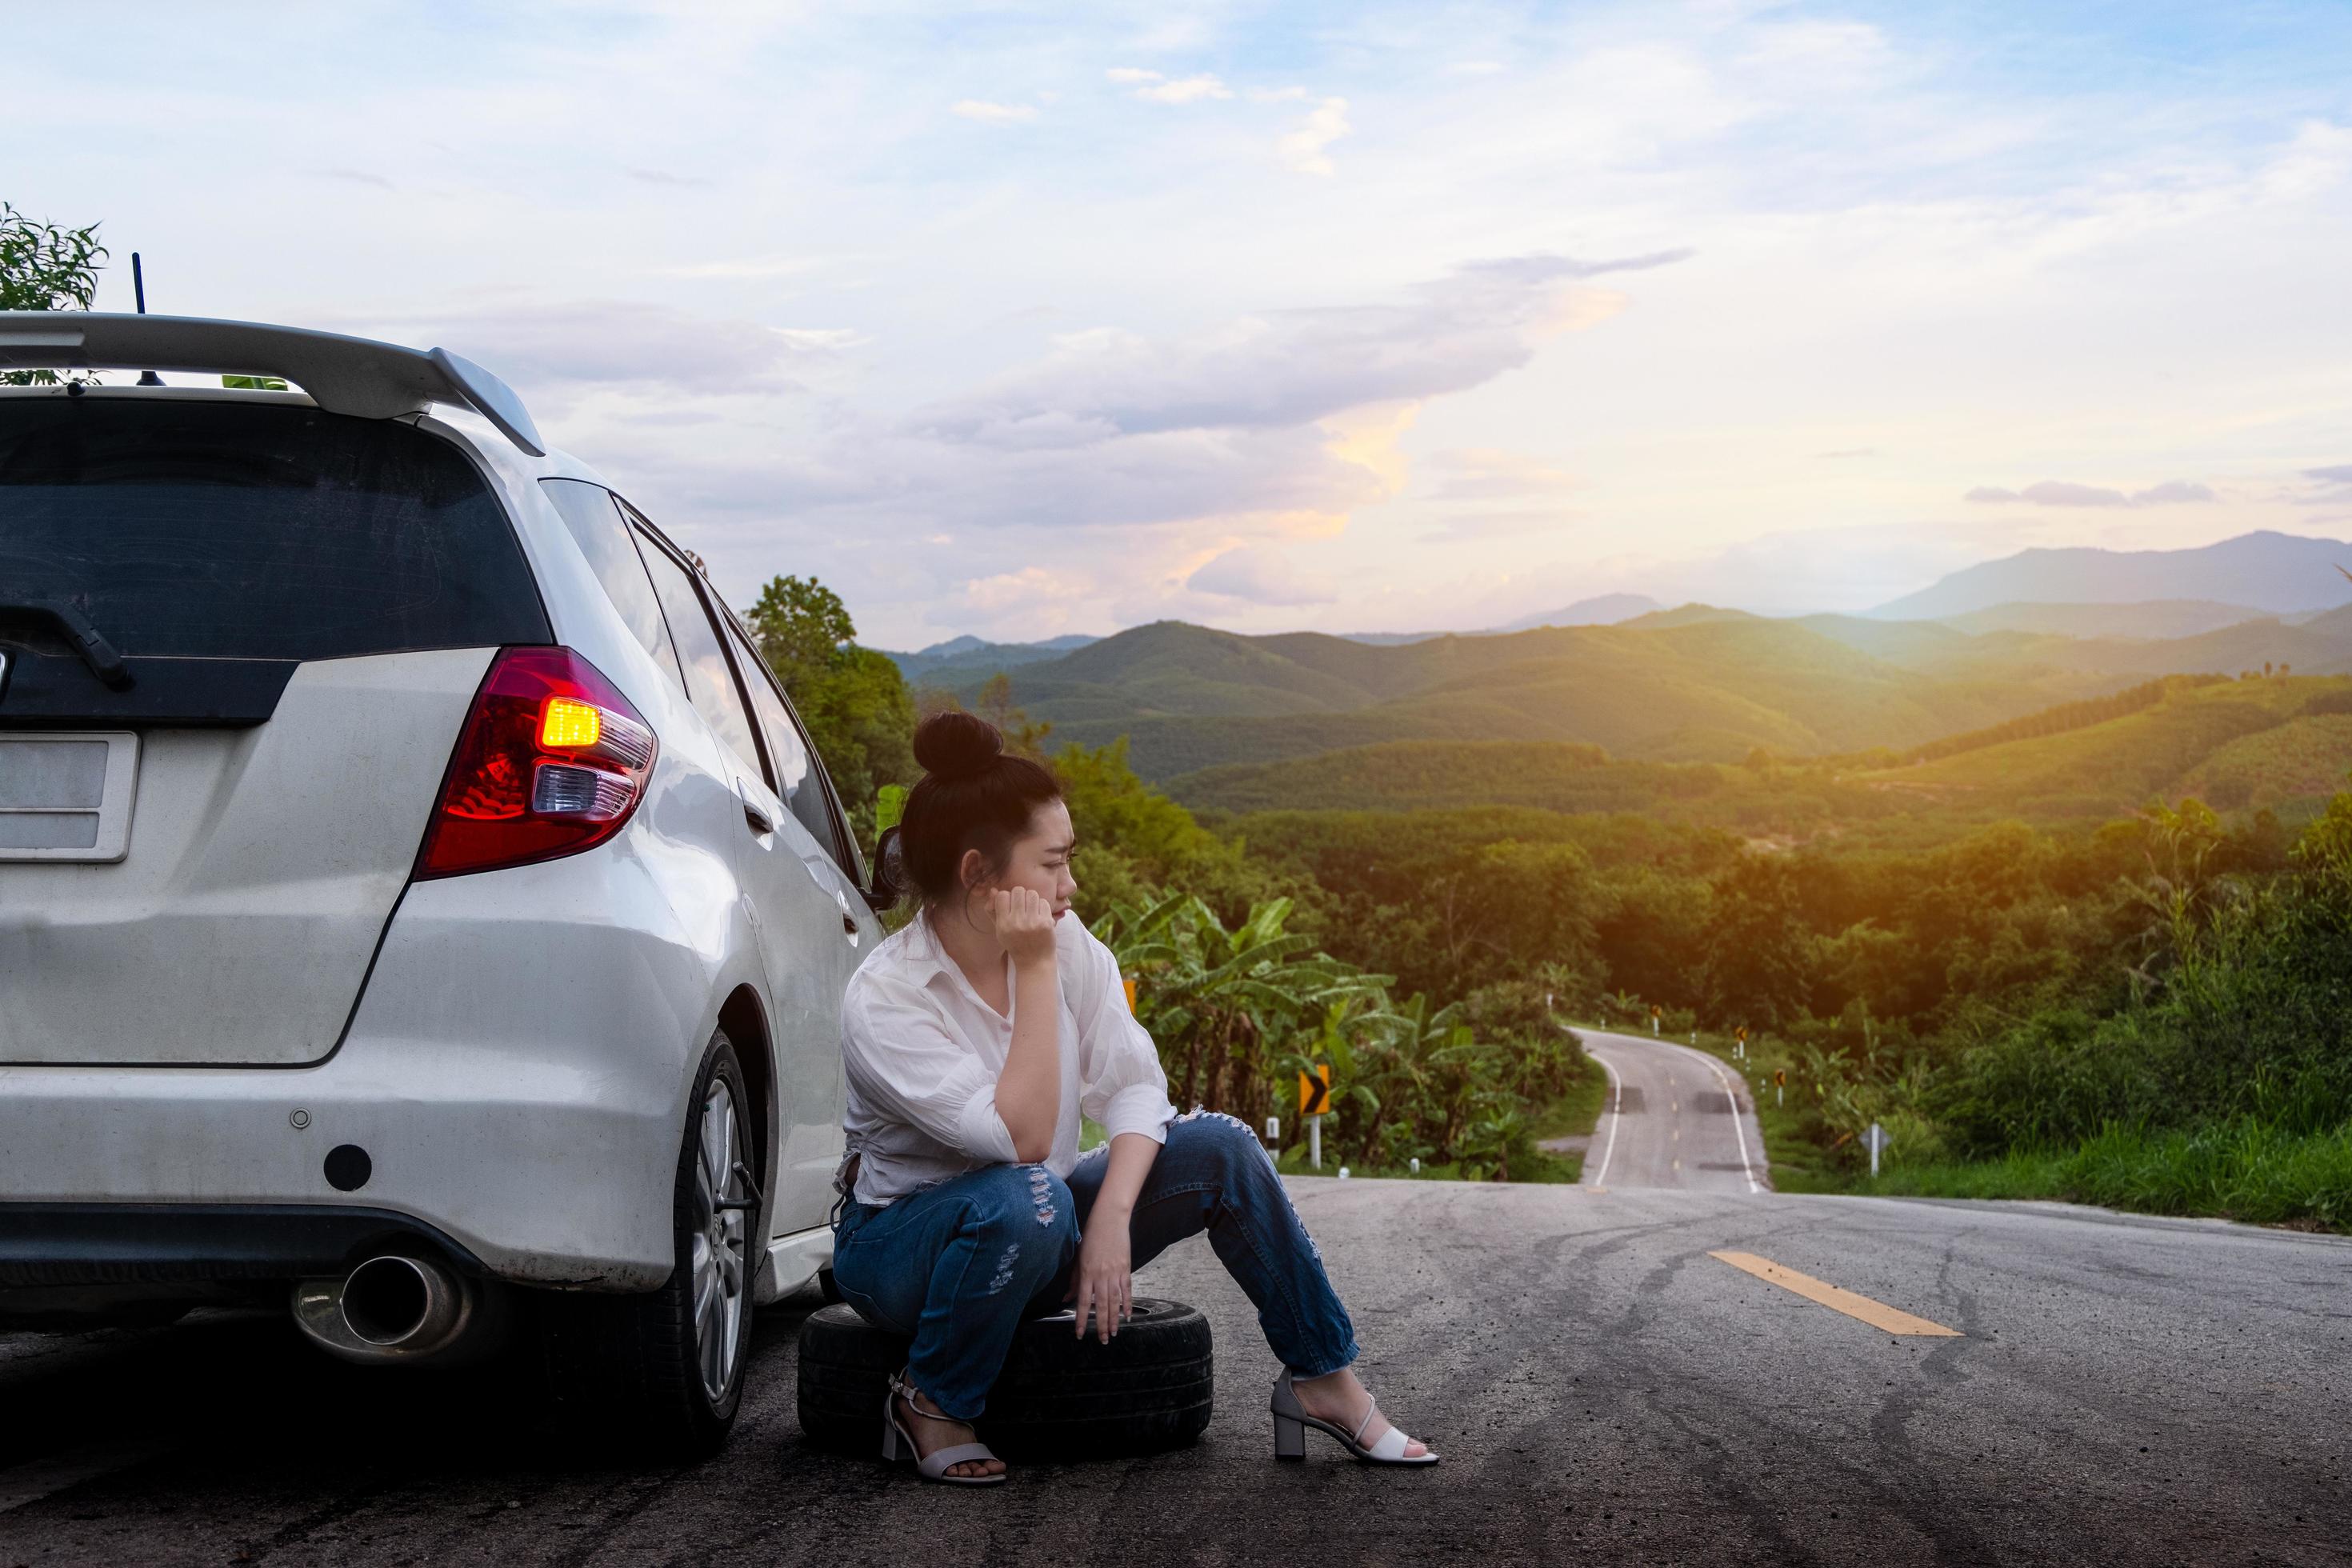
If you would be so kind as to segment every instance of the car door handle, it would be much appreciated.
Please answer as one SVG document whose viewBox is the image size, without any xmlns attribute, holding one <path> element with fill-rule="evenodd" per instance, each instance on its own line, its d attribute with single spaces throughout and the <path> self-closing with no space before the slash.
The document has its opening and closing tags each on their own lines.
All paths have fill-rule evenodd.
<svg viewBox="0 0 2352 1568">
<path fill-rule="evenodd" d="M 742 803 L 746 823 L 757 835 L 766 836 L 774 830 L 774 821 L 761 806 L 747 799 Z"/>
</svg>

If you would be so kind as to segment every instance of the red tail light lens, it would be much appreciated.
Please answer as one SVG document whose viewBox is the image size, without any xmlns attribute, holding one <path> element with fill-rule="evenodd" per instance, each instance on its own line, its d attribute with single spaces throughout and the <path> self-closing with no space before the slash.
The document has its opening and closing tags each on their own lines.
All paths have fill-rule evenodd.
<svg viewBox="0 0 2352 1568">
<path fill-rule="evenodd" d="M 458 740 L 415 873 L 421 879 L 476 872 L 566 856 L 590 847 L 617 833 L 643 797 L 658 745 L 651 728 L 605 677 L 580 655 L 562 647 L 523 647 L 502 650 L 485 679 Z"/>
</svg>

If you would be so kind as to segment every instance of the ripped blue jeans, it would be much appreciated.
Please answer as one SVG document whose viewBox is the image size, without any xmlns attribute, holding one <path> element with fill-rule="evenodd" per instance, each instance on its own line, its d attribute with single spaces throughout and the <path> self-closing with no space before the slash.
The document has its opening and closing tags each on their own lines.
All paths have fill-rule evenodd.
<svg viewBox="0 0 2352 1568">
<path fill-rule="evenodd" d="M 1081 1158 L 1066 1183 L 1041 1164 L 992 1164 L 917 1190 L 880 1206 L 847 1202 L 835 1226 L 835 1280 L 845 1300 L 872 1323 L 911 1337 L 910 1378 L 945 1414 L 966 1422 L 980 1416 L 1023 1318 L 1061 1310 L 1083 1231 L 1109 1162 L 1100 1148 Z M 1349 1365 L 1358 1353 L 1351 1324 L 1265 1151 L 1247 1126 L 1230 1116 L 1198 1113 L 1174 1121 L 1138 1196 L 1130 1225 L 1131 1268 L 1139 1269 L 1176 1241 L 1206 1230 L 1216 1255 L 1255 1306 L 1268 1344 L 1298 1378 L 1319 1376 Z"/>
</svg>

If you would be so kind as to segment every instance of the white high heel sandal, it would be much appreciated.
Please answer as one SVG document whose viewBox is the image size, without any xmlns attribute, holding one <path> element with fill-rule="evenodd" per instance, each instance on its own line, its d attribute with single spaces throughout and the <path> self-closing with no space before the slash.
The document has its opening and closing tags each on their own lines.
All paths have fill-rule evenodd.
<svg viewBox="0 0 2352 1568">
<path fill-rule="evenodd" d="M 1369 1447 L 1360 1438 L 1377 1413 L 1377 1404 L 1370 1405 L 1352 1433 L 1307 1413 L 1297 1398 L 1289 1368 L 1286 1367 L 1273 1388 L 1270 1404 L 1274 1420 L 1276 1458 L 1285 1460 L 1303 1460 L 1305 1455 L 1304 1430 L 1310 1426 L 1332 1436 L 1355 1458 L 1364 1462 L 1405 1466 L 1434 1465 L 1440 1458 L 1433 1450 L 1408 1458 L 1403 1451 L 1413 1440 L 1393 1426 Z"/>
<path fill-rule="evenodd" d="M 926 1419 L 951 1422 L 952 1418 L 922 1410 L 915 1402 L 915 1389 L 906 1381 L 905 1369 L 891 1377 L 885 1401 L 881 1458 L 894 1463 L 903 1456 L 913 1460 L 916 1472 L 921 1479 L 949 1484 L 980 1486 L 1001 1484 L 1008 1478 L 1002 1472 L 968 1476 L 949 1475 L 945 1471 L 958 1463 L 998 1458 L 989 1447 L 978 1442 L 946 1447 L 924 1457 L 907 1426 L 899 1419 L 897 1400 L 904 1394 L 908 1411 Z"/>
</svg>

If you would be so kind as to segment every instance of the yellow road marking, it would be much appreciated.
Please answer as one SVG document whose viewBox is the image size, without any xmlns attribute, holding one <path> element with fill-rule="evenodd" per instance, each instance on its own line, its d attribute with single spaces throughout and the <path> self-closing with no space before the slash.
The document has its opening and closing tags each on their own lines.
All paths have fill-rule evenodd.
<svg viewBox="0 0 2352 1568">
<path fill-rule="evenodd" d="M 1800 1296 L 1858 1320 L 1891 1334 L 1937 1337 L 1965 1337 L 1958 1331 L 1798 1272 L 1750 1253 L 1715 1250 L 1709 1256 Z"/>
</svg>

